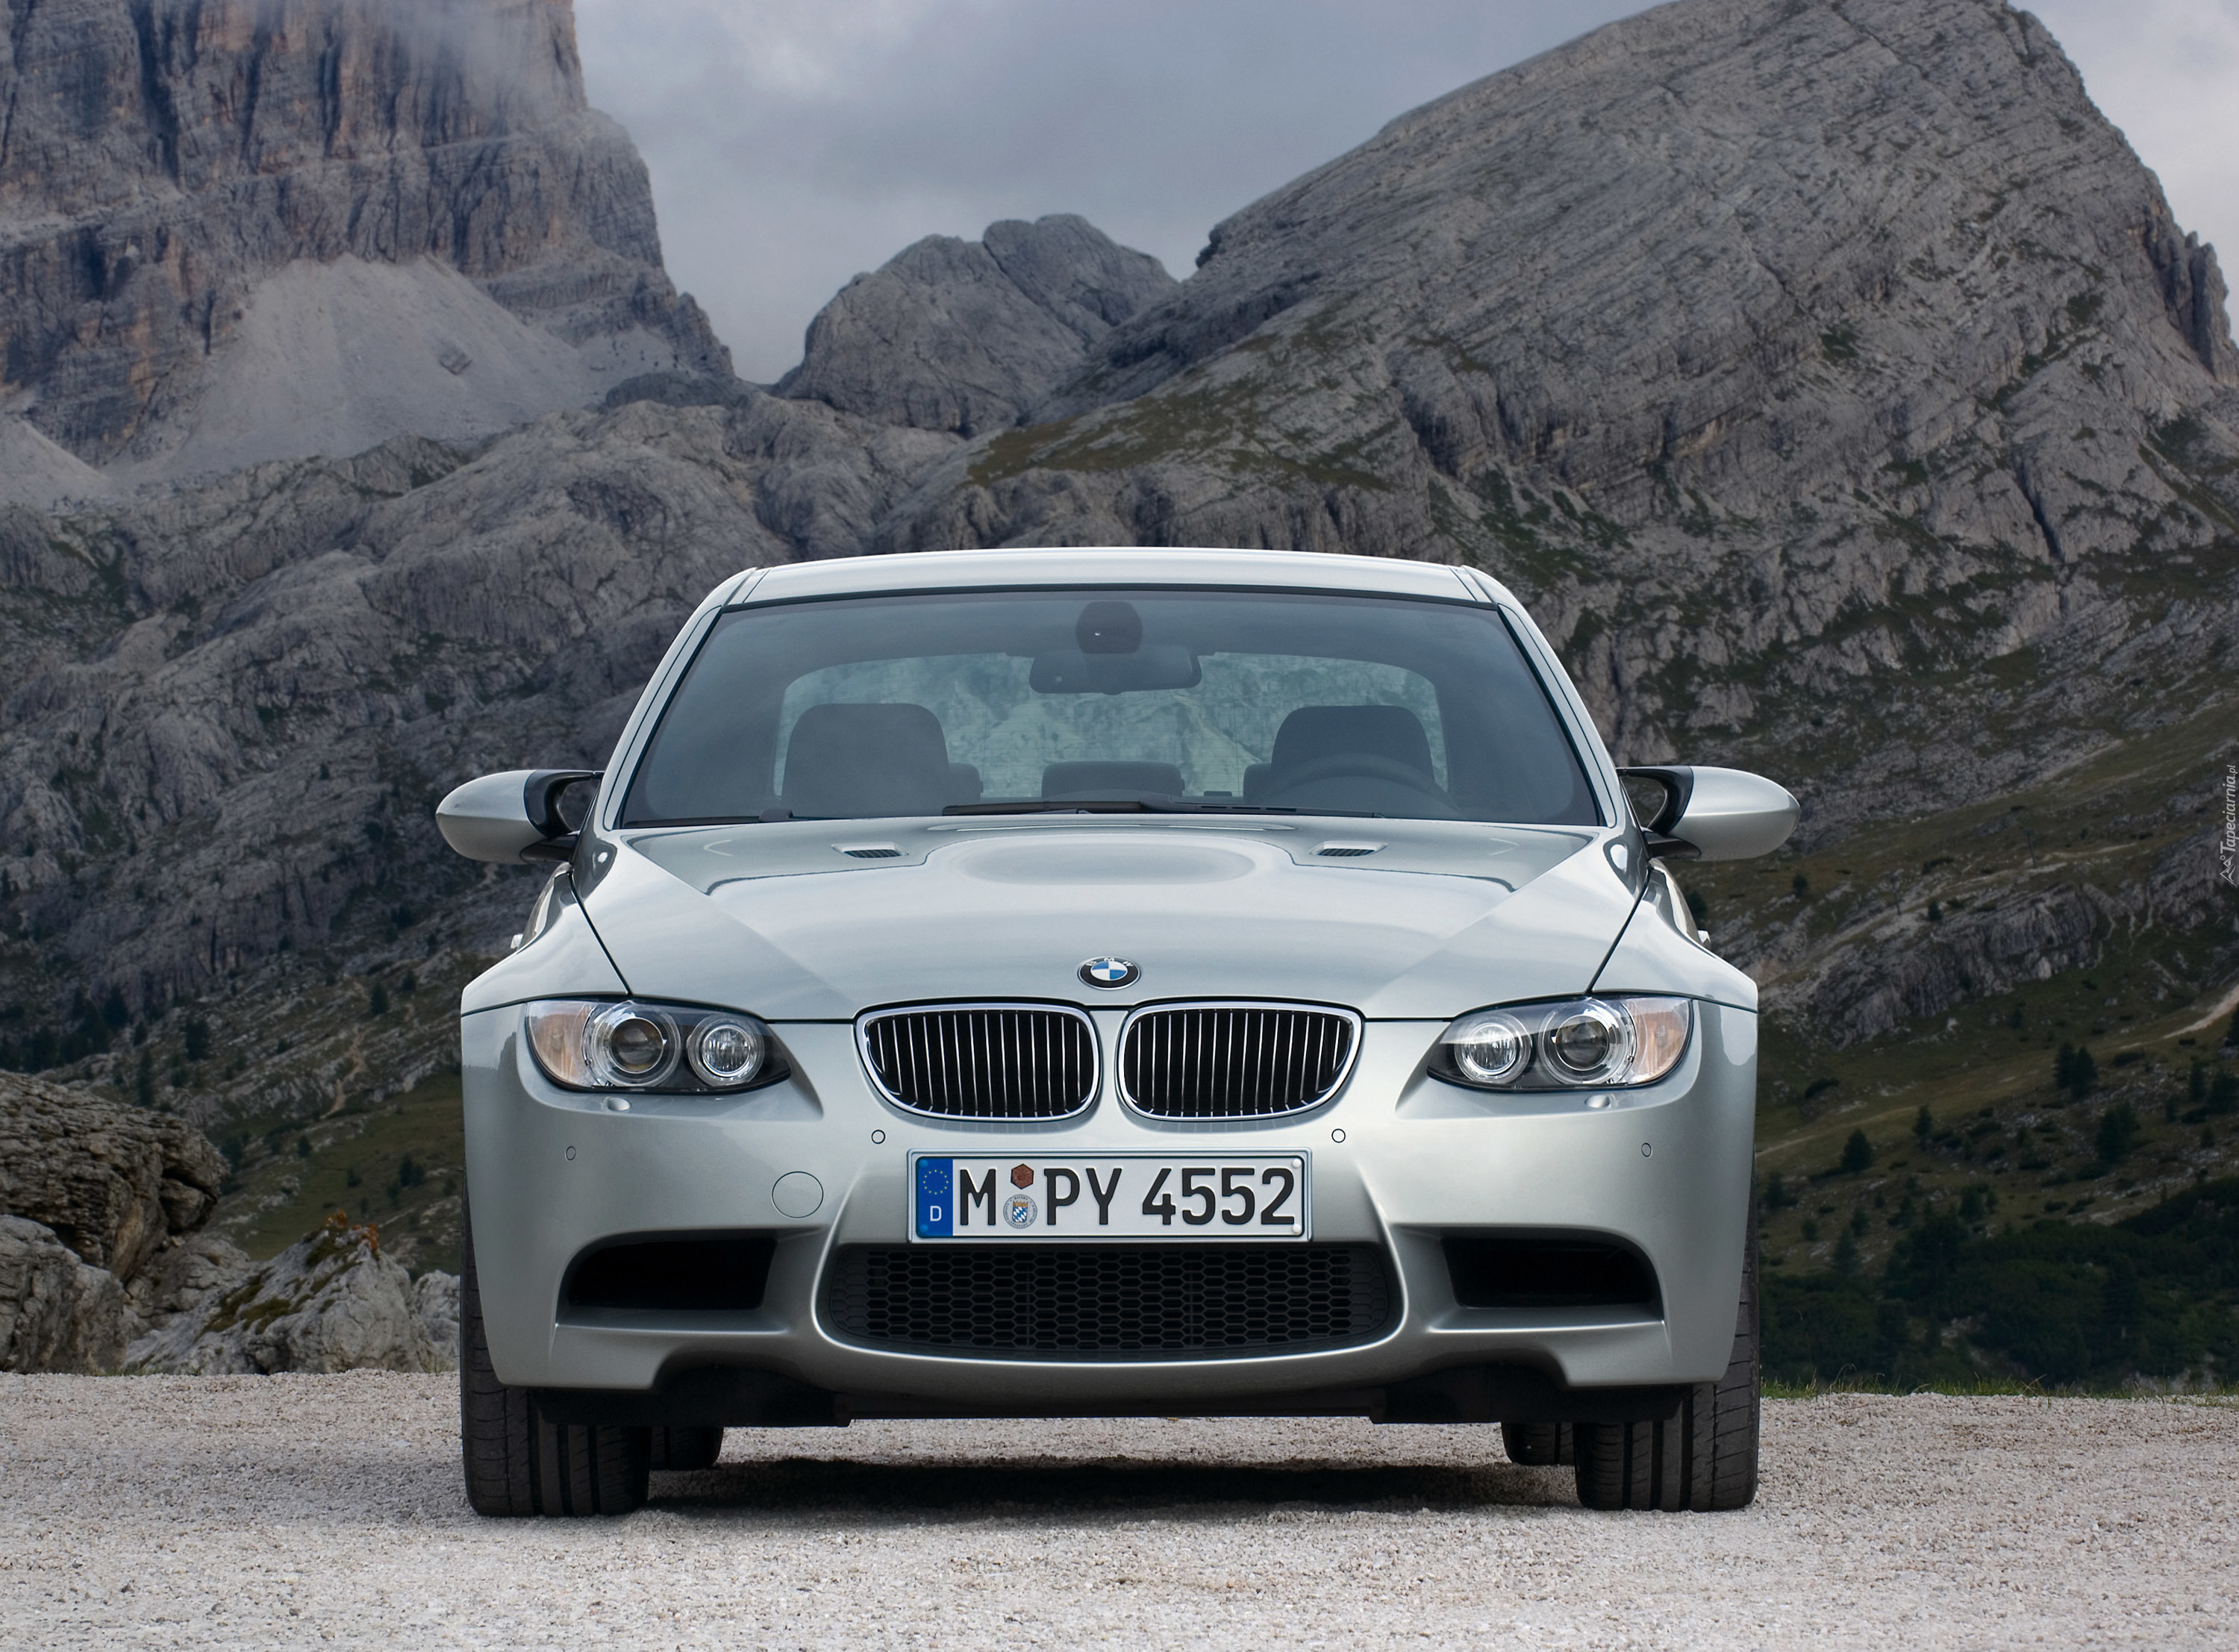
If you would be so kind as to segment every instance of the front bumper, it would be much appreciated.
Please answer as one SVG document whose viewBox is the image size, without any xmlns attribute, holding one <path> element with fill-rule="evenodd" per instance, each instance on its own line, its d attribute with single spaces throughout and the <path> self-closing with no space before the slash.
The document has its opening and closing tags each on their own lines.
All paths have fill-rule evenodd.
<svg viewBox="0 0 2239 1652">
<path fill-rule="evenodd" d="M 825 1392 L 845 1416 L 1361 1410 L 1379 1415 L 1384 1392 L 1445 1372 L 1510 1371 L 1483 1402 L 1500 1415 L 1502 1392 L 1647 1390 L 1718 1378 L 1733 1347 L 1751 1169 L 1757 1025 L 1754 1013 L 1704 1003 L 1688 1054 L 1663 1082 L 1636 1091 L 1493 1096 L 1432 1079 L 1424 1065 L 1444 1022 L 1370 1022 L 1345 1089 L 1325 1106 L 1286 1120 L 1208 1125 L 1142 1118 L 1106 1095 L 1078 1118 L 1031 1125 L 927 1119 L 892 1106 L 870 1087 L 847 1025 L 802 1022 L 775 1026 L 795 1076 L 738 1098 L 636 1096 L 626 1113 L 545 1081 L 523 1048 L 519 1005 L 471 1013 L 462 1020 L 468 1169 L 482 1309 L 495 1374 L 510 1385 L 608 1394 Z M 1313 1243 L 1373 1244 L 1388 1262 L 1394 1307 L 1374 1340 L 1341 1347 L 1236 1357 L 1065 1360 L 907 1352 L 847 1341 L 820 1311 L 820 1284 L 838 1246 L 907 1243 L 907 1154 L 911 1153 L 1306 1152 L 1311 1159 Z M 1652 1267 L 1662 1298 L 1657 1310 L 1470 1308 L 1458 1303 L 1442 1244 L 1448 1235 L 1491 1230 L 1601 1235 L 1635 1248 Z M 718 1312 L 560 1308 L 568 1268 L 588 1247 L 617 1236 L 746 1231 L 774 1235 L 775 1251 L 760 1307 Z M 1108 1074 L 1123 1012 L 1094 1011 Z"/>
</svg>

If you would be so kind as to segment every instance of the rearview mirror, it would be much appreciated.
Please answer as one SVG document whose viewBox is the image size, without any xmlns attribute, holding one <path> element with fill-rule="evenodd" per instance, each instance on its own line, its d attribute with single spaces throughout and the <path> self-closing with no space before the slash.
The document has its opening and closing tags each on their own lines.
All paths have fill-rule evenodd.
<svg viewBox="0 0 2239 1652">
<path fill-rule="evenodd" d="M 601 772 L 537 770 L 506 772 L 476 778 L 451 791 L 436 807 L 436 823 L 448 846 L 468 859 L 504 864 L 566 860 L 572 856 L 577 839 L 559 812 L 560 797 L 571 784 L 601 779 Z"/>
<path fill-rule="evenodd" d="M 1119 693 L 1196 687 L 1202 680 L 1199 661 L 1191 651 L 1177 645 L 1151 643 L 1129 653 L 1086 653 L 1078 649 L 1052 650 L 1034 657 L 1028 682 L 1033 692 L 1044 693 Z"/>
<path fill-rule="evenodd" d="M 1784 786 L 1749 772 L 1708 766 L 1662 766 L 1621 769 L 1624 779 L 1650 781 L 1664 791 L 1663 804 L 1644 824 L 1648 856 L 1717 861 L 1749 859 L 1771 853 L 1788 839 L 1800 819 L 1800 804 Z"/>
</svg>

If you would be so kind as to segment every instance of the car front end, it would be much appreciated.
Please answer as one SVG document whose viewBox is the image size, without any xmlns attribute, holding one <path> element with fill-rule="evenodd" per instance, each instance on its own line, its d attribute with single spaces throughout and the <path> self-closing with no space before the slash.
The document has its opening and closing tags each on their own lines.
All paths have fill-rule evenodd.
<svg viewBox="0 0 2239 1652">
<path fill-rule="evenodd" d="M 1630 1425 L 1729 1372 L 1745 1288 L 1757 1033 L 1754 985 L 1699 944 L 1663 863 L 1696 834 L 1739 853 L 1785 834 L 1777 792 L 1658 770 L 1671 806 L 1644 831 L 1574 690 L 1520 606 L 1480 575 L 1431 565 L 1226 552 L 947 553 L 751 573 L 717 592 L 679 635 L 575 832 L 531 799 L 520 853 L 563 856 L 515 952 L 468 988 L 461 1019 L 476 1308 L 492 1377 L 561 1426 L 632 1430 L 826 1423 L 875 1416 L 1359 1414 L 1380 1420 Z"/>
</svg>

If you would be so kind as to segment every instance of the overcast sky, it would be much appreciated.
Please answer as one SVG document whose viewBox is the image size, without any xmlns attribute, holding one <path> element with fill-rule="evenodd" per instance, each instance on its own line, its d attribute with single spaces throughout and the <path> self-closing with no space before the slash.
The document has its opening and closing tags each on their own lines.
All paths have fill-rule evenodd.
<svg viewBox="0 0 2239 1652">
<path fill-rule="evenodd" d="M 807 322 L 840 284 L 928 233 L 973 237 L 996 219 L 1074 211 L 1186 276 L 1211 224 L 1306 169 L 1345 150 L 1412 106 L 1644 6 L 1637 0 L 575 0 L 591 98 L 628 127 L 650 167 L 669 270 L 708 309 L 747 378 L 768 381 L 797 361 Z M 2031 7 L 2063 42 L 2102 107 L 2161 176 L 2182 224 L 2239 253 L 2239 0 L 2045 0 Z"/>
</svg>

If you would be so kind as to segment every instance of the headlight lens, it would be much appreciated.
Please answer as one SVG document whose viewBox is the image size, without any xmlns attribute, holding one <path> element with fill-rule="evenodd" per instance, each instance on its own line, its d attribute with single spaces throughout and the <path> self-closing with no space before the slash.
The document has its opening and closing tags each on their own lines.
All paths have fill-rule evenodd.
<svg viewBox="0 0 2239 1652">
<path fill-rule="evenodd" d="M 717 1017 L 701 1022 L 688 1040 L 691 1068 L 702 1082 L 715 1087 L 732 1087 L 749 1082 L 766 1057 L 767 1039 L 759 1025 L 744 1017 Z"/>
<path fill-rule="evenodd" d="M 678 1040 L 673 1021 L 659 1012 L 626 1005 L 612 1006 L 592 1016 L 587 1025 L 584 1051 L 587 1070 L 598 1087 L 648 1086 L 667 1076 L 675 1061 Z"/>
<path fill-rule="evenodd" d="M 654 1091 L 690 1093 L 744 1090 L 785 1077 L 767 1028 L 756 1018 L 734 1012 L 614 1001 L 558 1000 L 530 1004 L 526 1013 L 527 1040 L 537 1065 L 548 1078 L 569 1089 Z"/>
<path fill-rule="evenodd" d="M 1465 1018 L 1448 1032 L 1445 1043 L 1459 1076 L 1472 1084 L 1491 1086 L 1505 1085 L 1518 1076 L 1530 1061 L 1533 1034 L 1517 1017 L 1499 1011 Z"/>
<path fill-rule="evenodd" d="M 1584 1085 L 1603 1083 L 1627 1071 L 1632 1042 L 1630 1014 L 1618 1005 L 1591 999 L 1570 1008 L 1551 1021 L 1542 1034 L 1541 1046 L 1554 1073 L 1567 1082 Z"/>
<path fill-rule="evenodd" d="M 1524 1005 L 1475 1012 L 1458 1018 L 1444 1033 L 1431 1066 L 1434 1076 L 1473 1087 L 1518 1090 L 1619 1087 L 1646 1085 L 1667 1075 L 1684 1053 L 1692 1025 L 1692 1002 L 1679 998 L 1622 997 Z"/>
</svg>

